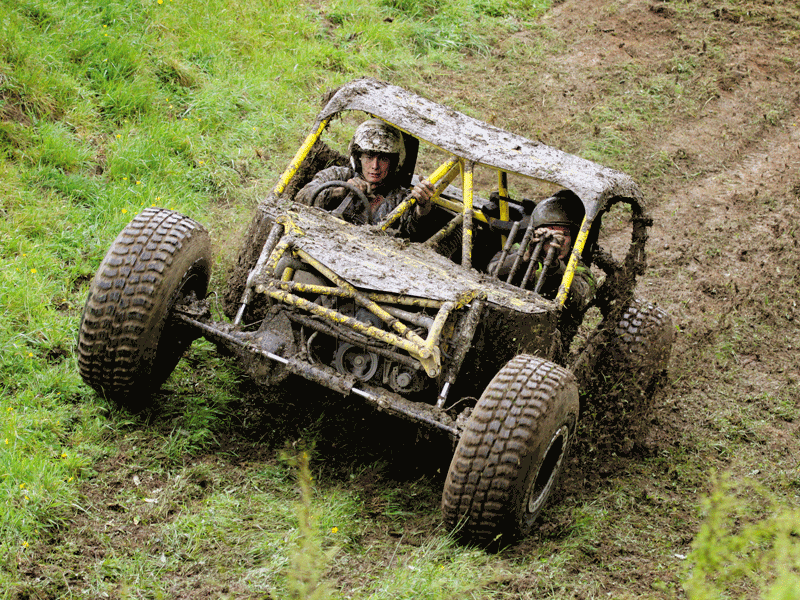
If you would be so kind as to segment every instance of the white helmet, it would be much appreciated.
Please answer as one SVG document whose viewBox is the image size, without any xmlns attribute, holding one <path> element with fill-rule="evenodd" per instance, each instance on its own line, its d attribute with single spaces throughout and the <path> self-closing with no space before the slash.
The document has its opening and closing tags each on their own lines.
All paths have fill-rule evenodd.
<svg viewBox="0 0 800 600">
<path fill-rule="evenodd" d="M 405 146 L 401 132 L 378 118 L 372 118 L 359 125 L 354 134 L 349 146 L 350 161 L 353 169 L 360 173 L 361 169 L 360 156 L 361 152 L 377 152 L 393 156 L 391 175 L 395 173 L 404 163 L 406 156 Z"/>
</svg>

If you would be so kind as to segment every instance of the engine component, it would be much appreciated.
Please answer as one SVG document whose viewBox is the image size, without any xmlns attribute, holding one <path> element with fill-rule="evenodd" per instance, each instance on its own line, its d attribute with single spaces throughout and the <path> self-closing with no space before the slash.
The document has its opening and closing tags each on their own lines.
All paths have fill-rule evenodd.
<svg viewBox="0 0 800 600">
<path fill-rule="evenodd" d="M 425 379 L 420 372 L 414 370 L 402 365 L 394 365 L 389 374 L 389 383 L 394 391 L 405 394 L 420 391 L 424 388 Z"/>
<path fill-rule="evenodd" d="M 334 366 L 341 373 L 347 375 L 352 375 L 362 381 L 368 381 L 377 373 L 379 365 L 379 358 L 376 353 L 362 349 L 349 343 L 341 343 L 337 349 L 334 359 Z"/>
</svg>

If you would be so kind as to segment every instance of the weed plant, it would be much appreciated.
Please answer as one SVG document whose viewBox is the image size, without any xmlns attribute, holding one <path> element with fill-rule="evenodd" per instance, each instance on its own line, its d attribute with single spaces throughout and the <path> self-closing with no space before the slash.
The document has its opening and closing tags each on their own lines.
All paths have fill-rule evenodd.
<svg viewBox="0 0 800 600">
<path fill-rule="evenodd" d="M 800 583 L 800 543 L 798 539 L 800 515 L 796 509 L 781 504 L 772 493 L 754 481 L 748 480 L 734 482 L 727 476 L 718 479 L 714 490 L 703 503 L 704 520 L 688 558 L 689 571 L 685 587 L 691 600 L 743 597 L 744 590 L 754 588 L 762 591 L 762 599 L 796 599 Z"/>
</svg>

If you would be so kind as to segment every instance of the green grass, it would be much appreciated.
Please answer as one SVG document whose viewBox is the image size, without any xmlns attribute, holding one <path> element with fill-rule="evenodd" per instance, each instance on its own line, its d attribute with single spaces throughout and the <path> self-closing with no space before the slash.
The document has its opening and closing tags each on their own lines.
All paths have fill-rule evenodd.
<svg viewBox="0 0 800 600">
<path fill-rule="evenodd" d="M 227 1 L 1 0 L 0 5 L 0 576 L 0 598 L 45 597 L 160 598 L 203 592 L 210 597 L 275 597 L 430 598 L 555 598 L 607 596 L 609 590 L 591 572 L 631 575 L 628 549 L 645 547 L 660 569 L 649 586 L 655 597 L 675 597 L 684 579 L 698 596 L 732 580 L 778 593 L 792 582 L 795 550 L 778 498 L 774 517 L 751 531 L 716 526 L 740 509 L 713 493 L 703 513 L 687 511 L 707 485 L 706 462 L 691 453 L 711 451 L 718 467 L 746 473 L 770 468 L 748 443 L 769 443 L 771 419 L 797 420 L 797 385 L 759 390 L 745 406 L 722 410 L 710 398 L 697 414 L 708 421 L 707 438 L 685 440 L 688 447 L 631 464 L 618 457 L 603 457 L 621 470 L 586 484 L 583 492 L 547 508 L 543 526 L 529 542 L 493 555 L 457 544 L 440 530 L 439 498 L 446 459 L 432 465 L 409 464 L 420 446 L 426 456 L 447 456 L 449 444 L 417 439 L 417 433 L 352 404 L 344 415 L 301 400 L 310 392 L 286 389 L 267 407 L 240 372 L 210 344 L 197 341 L 158 396 L 155 408 L 135 416 L 117 410 L 80 382 L 75 357 L 75 337 L 89 282 L 115 234 L 144 206 L 172 207 L 212 227 L 216 265 L 212 285 L 221 291 L 243 224 L 305 135 L 323 92 L 355 77 L 376 76 L 413 89 L 436 85 L 443 73 L 470 74 L 480 64 L 504 73 L 473 105 L 440 84 L 440 98 L 479 117 L 494 118 L 494 103 L 509 108 L 565 47 L 538 19 L 550 2 L 526 0 Z M 590 111 L 561 119 L 551 135 L 573 151 L 648 178 L 676 172 L 671 156 L 641 157 L 634 149 L 675 114 L 692 119 L 706 105 L 727 60 L 724 38 L 712 32 L 706 40 L 681 40 L 682 47 L 653 74 L 631 65 L 610 65 Z M 756 353 L 775 328 L 789 330 L 789 318 L 768 306 L 768 285 L 784 296 L 792 292 L 791 277 L 772 276 L 739 310 L 761 316 L 760 324 L 728 316 L 730 326 L 715 331 L 723 315 L 708 315 L 708 330 L 685 333 L 692 345 L 672 383 L 676 395 L 710 374 L 693 372 L 691 360 L 711 364 L 721 395 L 729 391 L 739 355 Z M 716 567 L 731 557 L 741 535 L 762 544 L 746 561 L 763 560 L 777 577 L 770 580 Z M 800 488 L 795 464 L 780 455 L 766 480 L 772 491 L 795 502 Z M 747 125 L 751 136 L 779 121 L 789 108 L 765 103 L 762 117 Z M 691 552 L 694 570 L 681 579 L 675 553 L 688 552 L 687 533 L 702 532 Z M 307 472 L 278 456 L 317 442 Z M 535 109 L 557 113 L 563 95 L 550 93 L 535 98 Z M 508 128 L 531 121 L 528 112 L 496 120 Z M 701 18 L 694 3 L 671 3 L 679 13 Z M 581 459 L 591 474 L 598 448 L 587 448 Z M 797 38 L 796 24 L 787 18 L 780 26 L 787 39 Z M 742 12 L 747 2 L 717 2 L 715 6 Z M 745 16 L 747 26 L 762 23 L 759 11 Z M 518 32 L 532 33 L 522 44 L 508 41 Z M 304 554 L 309 578 L 297 576 Z M 509 61 L 492 54 L 502 45 Z M 715 247 L 725 248 L 722 231 Z"/>
<path fill-rule="evenodd" d="M 751 479 L 735 482 L 726 477 L 717 482 L 716 489 L 704 502 L 705 520 L 694 543 L 688 563 L 687 590 L 692 598 L 702 599 L 738 597 L 736 591 L 751 585 L 763 591 L 761 597 L 772 599 L 795 598 L 800 582 L 798 571 L 800 564 L 800 545 L 797 540 L 798 516 L 796 508 L 790 508 L 777 501 L 773 494 Z"/>
<path fill-rule="evenodd" d="M 277 495 L 252 493 L 246 506 L 234 489 L 215 489 L 210 495 L 191 481 L 213 479 L 213 468 L 188 464 L 192 457 L 222 445 L 220 437 L 241 418 L 233 412 L 238 375 L 216 357 L 211 345 L 197 344 L 172 379 L 170 394 L 155 413 L 131 418 L 98 399 L 78 378 L 74 353 L 76 329 L 89 281 L 113 237 L 134 214 L 150 204 L 170 207 L 215 225 L 220 239 L 246 219 L 259 193 L 274 180 L 305 133 L 324 90 L 365 74 L 405 81 L 414 70 L 457 64 L 460 53 L 485 53 L 491 35 L 536 17 L 545 5 L 530 2 L 472 3 L 464 0 L 440 1 L 420 12 L 413 3 L 338 1 L 327 4 L 246 0 L 232 2 L 9 0 L 0 3 L 0 217 L 0 494 L 3 506 L 0 515 L 0 590 L 23 590 L 17 565 L 48 552 L 48 541 L 71 522 L 107 556 L 68 585 L 92 594 L 161 595 L 163 573 L 179 570 L 178 548 L 190 547 L 196 559 L 216 537 L 247 560 L 216 567 L 270 575 L 260 589 L 268 589 L 288 560 L 294 486 L 280 470 L 261 477 L 269 488 L 284 478 Z M 91 488 L 101 465 L 117 456 L 121 448 L 135 456 L 140 468 L 163 482 L 163 494 L 152 503 L 129 480 L 107 500 L 126 507 L 124 525 L 155 524 L 171 509 L 183 510 L 195 493 L 209 505 L 207 521 L 191 512 L 159 528 L 167 563 L 138 546 L 116 551 L 113 535 L 76 522 L 103 507 L 80 490 Z M 326 536 L 349 544 L 358 538 L 357 499 L 342 491 L 319 505 Z M 51 562 L 70 568 L 70 538 Z M 239 242 L 217 249 L 224 265 Z M 466 25 L 480 14 L 482 29 Z M 269 523 L 273 537 L 264 534 L 261 523 Z M 339 536 L 329 533 L 341 522 Z"/>
</svg>

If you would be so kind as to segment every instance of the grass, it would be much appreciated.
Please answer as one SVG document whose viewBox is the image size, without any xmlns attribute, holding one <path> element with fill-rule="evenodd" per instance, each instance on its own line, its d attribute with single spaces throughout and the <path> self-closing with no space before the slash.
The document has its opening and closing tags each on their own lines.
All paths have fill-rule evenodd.
<svg viewBox="0 0 800 600">
<path fill-rule="evenodd" d="M 717 481 L 716 489 L 704 503 L 706 519 L 694 543 L 689 562 L 688 592 L 695 598 L 721 598 L 734 596 L 737 589 L 746 589 L 748 582 L 763 590 L 764 598 L 794 598 L 800 582 L 796 571 L 800 563 L 800 545 L 796 542 L 798 517 L 796 510 L 783 505 L 767 490 L 752 480 L 733 482 L 727 477 Z"/>
<path fill-rule="evenodd" d="M 28 589 L 59 589 L 65 596 L 80 592 L 138 597 L 163 592 L 162 575 L 181 571 L 178 548 L 197 559 L 214 537 L 243 552 L 248 573 L 272 572 L 260 589 L 269 589 L 288 557 L 284 539 L 293 519 L 290 509 L 293 486 L 286 476 L 277 496 L 251 493 L 247 510 L 233 487 L 206 493 L 203 482 L 213 481 L 212 468 L 191 463 L 192 457 L 222 446 L 222 438 L 242 417 L 233 412 L 238 375 L 214 358 L 211 347 L 198 343 L 176 372 L 169 393 L 154 413 L 130 418 L 94 396 L 78 378 L 74 353 L 75 333 L 88 282 L 116 232 L 142 207 L 159 204 L 200 218 L 213 213 L 220 238 L 246 218 L 259 192 L 283 167 L 314 114 L 321 91 L 362 75 L 394 76 L 420 64 L 425 68 L 456 61 L 459 52 L 485 52 L 486 35 L 535 16 L 541 7 L 524 1 L 481 7 L 486 32 L 461 25 L 472 15 L 469 2 L 439 2 L 423 15 L 393 3 L 344 1 L 325 4 L 241 1 L 190 5 L 173 0 L 92 2 L 25 0 L 0 3 L 3 26 L 0 41 L 0 184 L 2 188 L 0 236 L 0 373 L 3 383 L 0 393 L 0 490 L 4 508 L 0 522 L 0 588 L 4 597 Z M 96 529 L 82 517 L 104 512 L 109 502 L 124 507 L 120 526 L 156 529 L 165 553 L 155 554 L 135 545 L 120 549 L 113 532 Z M 122 484 L 102 501 L 85 490 L 107 484 L 99 468 L 128 454 L 137 457 Z M 353 500 L 344 492 L 322 506 L 329 538 L 335 522 L 357 528 Z M 40 584 L 24 584 L 18 566 L 39 558 L 70 573 Z M 185 511 L 195 496 L 208 502 L 209 520 L 190 514 L 162 522 L 171 511 Z M 106 558 L 94 564 L 75 564 L 74 557 L 86 543 L 95 545 Z M 63 536 L 65 525 L 81 533 L 59 549 L 49 549 L 49 540 Z M 147 477 L 159 481 L 161 493 L 143 491 Z M 275 539 L 262 535 L 265 522 L 272 523 Z M 218 248 L 223 265 L 232 248 Z M 278 469 L 267 480 L 275 486 Z"/>
</svg>

